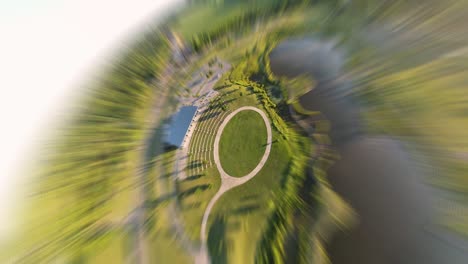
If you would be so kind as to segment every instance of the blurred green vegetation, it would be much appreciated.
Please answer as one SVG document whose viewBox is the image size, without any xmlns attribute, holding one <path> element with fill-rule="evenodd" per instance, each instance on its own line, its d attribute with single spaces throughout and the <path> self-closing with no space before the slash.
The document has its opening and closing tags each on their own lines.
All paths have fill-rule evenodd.
<svg viewBox="0 0 468 264">
<path fill-rule="evenodd" d="M 136 162 L 140 154 L 137 149 L 144 132 L 145 118 L 155 95 L 154 88 L 170 56 L 168 41 L 162 32 L 155 26 L 150 26 L 148 30 L 135 40 L 131 47 L 110 66 L 101 77 L 89 86 L 86 96 L 75 105 L 76 112 L 60 129 L 56 138 L 51 139 L 41 154 L 41 163 L 35 174 L 33 191 L 23 224 L 23 229 L 27 238 L 16 244 L 14 251 L 19 255 L 17 261 L 21 263 L 38 263 L 49 262 L 55 259 L 85 259 L 99 251 L 111 238 L 117 235 L 125 237 L 119 226 L 135 206 L 135 181 L 131 176 L 137 168 Z"/>
<path fill-rule="evenodd" d="M 234 66 L 217 86 L 222 95 L 221 111 L 227 112 L 244 105 L 254 105 L 266 111 L 274 128 L 272 152 L 263 170 L 250 182 L 227 193 L 217 204 L 210 218 L 208 241 L 213 260 L 237 263 L 282 263 L 292 259 L 301 264 L 313 259 L 318 263 L 326 261 L 323 243 L 337 221 L 344 226 L 350 210 L 329 187 L 326 178 L 326 170 L 337 157 L 334 153 L 323 153 L 310 163 L 309 154 L 321 144 L 330 144 L 327 134 L 330 124 L 320 123 L 312 144 L 302 130 L 295 125 L 289 113 L 289 102 L 299 114 L 310 114 L 293 100 L 314 86 L 313 81 L 304 79 L 282 80 L 275 78 L 269 69 L 268 53 L 280 41 L 288 37 L 312 36 L 337 38 L 341 46 L 348 51 L 346 75 L 353 78 L 353 94 L 365 108 L 364 115 L 369 132 L 382 133 L 401 138 L 439 168 L 438 173 L 428 177 L 433 184 L 456 194 L 452 202 L 460 209 L 466 201 L 468 181 L 466 176 L 468 145 L 467 133 L 466 52 L 466 31 L 462 10 L 466 4 L 461 1 L 449 1 L 444 4 L 431 1 L 424 3 L 427 12 L 416 15 L 413 7 L 421 3 L 417 1 L 384 1 L 370 0 L 348 1 L 232 1 L 196 0 L 169 21 L 167 26 L 182 37 L 197 57 L 186 75 L 177 75 L 168 86 L 160 87 L 158 81 L 170 74 L 164 71 L 170 62 L 171 48 L 162 27 L 150 26 L 90 88 L 85 98 L 76 105 L 77 113 L 59 132 L 58 140 L 51 142 L 41 157 L 42 164 L 34 173 L 38 175 L 24 221 L 24 235 L 8 254 L 16 255 L 15 261 L 19 263 L 81 262 L 120 263 L 130 254 L 134 237 L 127 227 L 141 184 L 134 177 L 142 162 L 140 144 L 144 138 L 154 101 L 163 97 L 170 88 L 172 100 L 182 93 L 176 87 L 184 86 L 194 71 L 217 55 Z M 200 178 L 190 181 L 173 182 L 171 177 L 174 173 L 174 152 L 157 153 L 146 160 L 148 178 L 144 182 L 148 198 L 145 214 L 145 225 L 151 257 L 169 263 L 187 263 L 191 259 L 187 252 L 174 238 L 170 210 L 180 195 L 201 185 L 210 186 L 206 190 L 183 196 L 181 214 L 191 240 L 198 239 L 203 210 L 220 183 L 215 169 L 209 167 Z M 468 216 L 448 211 L 444 224 L 459 232 L 468 234 Z M 404 39 L 391 34 L 391 30 L 400 28 L 415 34 L 414 38 Z M 161 134 L 153 138 L 151 148 L 160 147 Z M 172 108 L 160 114 L 162 120 L 171 114 Z M 388 30 L 378 30 L 381 25 L 389 26 Z M 408 22 L 400 25 L 399 20 Z"/>
<path fill-rule="evenodd" d="M 171 78 L 172 85 L 161 87 L 157 84 L 169 74 L 165 70 L 170 61 L 171 52 L 167 32 L 151 26 L 91 87 L 85 98 L 77 104 L 77 114 L 60 130 L 59 140 L 53 141 L 43 157 L 44 161 L 38 172 L 38 185 L 27 213 L 24 241 L 14 250 L 20 263 L 39 263 L 57 260 L 98 263 L 112 255 L 113 262 L 119 263 L 134 251 L 136 237 L 132 228 L 133 211 L 140 205 L 137 198 L 143 187 L 146 198 L 144 211 L 147 246 L 151 247 L 151 258 L 167 257 L 167 262 L 184 262 L 188 260 L 185 250 L 175 241 L 169 212 L 177 196 L 199 185 L 200 181 L 184 182 L 173 182 L 170 175 L 174 175 L 173 154 L 144 153 L 143 161 L 140 144 L 145 138 L 152 105 L 175 85 L 183 85 L 190 73 Z M 230 233 L 236 242 L 233 251 L 225 258 L 235 261 L 253 261 L 255 255 L 274 254 L 269 249 L 255 246 L 261 240 L 268 244 L 274 240 L 282 242 L 271 250 L 285 246 L 279 237 L 287 235 L 289 229 L 269 235 L 262 240 L 264 230 L 269 230 L 278 224 L 271 215 L 282 212 L 289 218 L 297 204 L 299 187 L 304 183 L 305 162 L 310 144 L 294 130 L 287 109 L 285 88 L 269 72 L 267 54 L 279 40 L 292 34 L 299 34 L 305 30 L 303 22 L 308 16 L 309 1 L 266 1 L 244 2 L 211 5 L 194 5 L 179 14 L 180 19 L 172 19 L 168 26 L 183 37 L 199 58 L 194 64 L 200 66 L 215 54 L 225 57 L 235 66 L 223 80 L 234 92 L 223 100 L 234 100 L 222 107 L 224 111 L 246 105 L 260 106 L 268 113 L 274 128 L 274 142 L 270 160 L 259 175 L 250 183 L 227 194 L 216 208 L 239 210 L 237 215 L 216 210 L 213 214 L 219 223 L 241 223 L 250 231 Z M 213 179 L 217 173 L 208 171 L 210 178 L 202 177 L 211 186 L 208 191 L 185 197 L 184 204 L 200 202 L 203 209 L 220 180 Z M 197 239 L 202 213 L 182 209 L 182 215 L 192 239 Z M 254 194 L 259 195 L 255 200 L 255 210 L 244 213 L 242 200 Z M 148 148 L 158 148 L 161 137 L 156 130 Z M 144 182 L 139 181 L 135 176 L 143 162 L 146 175 Z M 160 118 L 164 119 L 171 113 L 169 108 Z M 247 5 L 251 7 L 248 12 L 241 12 Z M 181 92 L 174 90 L 173 99 Z M 258 228 L 259 220 L 263 220 L 262 228 Z M 257 26 L 267 30 L 259 32 Z"/>
<path fill-rule="evenodd" d="M 415 1 L 368 1 L 368 13 L 361 19 L 352 18 L 354 10 L 359 10 L 363 7 L 356 3 L 340 13 L 340 21 L 354 21 L 347 27 L 333 27 L 333 34 L 339 34 L 343 36 L 342 46 L 350 51 L 346 75 L 354 80 L 353 94 L 363 107 L 362 111 L 369 133 L 392 135 L 406 144 L 406 149 L 413 153 L 413 157 L 420 167 L 425 168 L 426 180 L 438 190 L 434 195 L 440 205 L 440 224 L 463 234 L 468 235 L 468 215 L 460 212 L 465 211 L 468 192 L 466 157 L 468 150 L 468 136 L 466 132 L 468 121 L 468 95 L 465 88 L 468 84 L 466 52 L 467 35 L 466 28 L 466 12 L 468 5 L 463 1 L 427 1 L 423 3 Z M 360 33 L 350 31 L 358 25 L 362 28 Z M 457 210 L 446 210 L 447 206 Z"/>
</svg>

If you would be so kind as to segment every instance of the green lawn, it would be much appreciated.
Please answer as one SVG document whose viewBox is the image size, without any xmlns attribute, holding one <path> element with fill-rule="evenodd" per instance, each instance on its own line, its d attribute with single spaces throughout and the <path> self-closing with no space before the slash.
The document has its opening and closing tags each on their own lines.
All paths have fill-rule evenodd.
<svg viewBox="0 0 468 264">
<path fill-rule="evenodd" d="M 258 243 L 268 223 L 268 218 L 271 208 L 271 202 L 273 197 L 281 192 L 282 183 L 288 175 L 288 170 L 291 158 L 291 154 L 288 149 L 288 142 L 282 138 L 277 132 L 273 131 L 273 143 L 270 155 L 262 170 L 256 176 L 246 183 L 225 193 L 216 204 L 210 216 L 207 230 L 208 234 L 208 245 L 213 263 L 222 263 L 222 260 L 226 259 L 228 263 L 254 263 L 254 258 L 257 248 Z M 223 230 L 222 235 L 218 234 Z"/>
<path fill-rule="evenodd" d="M 175 72 L 166 86 L 171 92 L 167 102 L 176 103 L 178 95 L 191 75 L 214 56 L 221 57 L 240 70 L 231 76 L 233 83 L 225 85 L 226 75 L 217 86 L 223 107 L 212 111 L 214 117 L 198 124 L 203 130 L 194 134 L 191 142 L 194 152 L 190 159 L 201 164 L 190 170 L 186 180 L 174 181 L 174 152 L 160 153 L 156 151 L 151 153 L 142 190 L 135 180 L 134 173 L 140 168 L 138 143 L 143 136 L 153 100 L 162 94 L 162 90 L 155 89 L 149 81 L 163 73 L 169 58 L 169 44 L 158 34 L 150 32 L 130 49 L 118 65 L 90 96 L 89 102 L 83 102 L 87 109 L 74 126 L 66 129 L 67 145 L 53 150 L 59 153 L 46 172 L 48 181 L 41 182 L 48 190 L 38 197 L 25 219 L 34 224 L 19 248 L 14 250 L 28 257 L 21 263 L 52 262 L 54 256 L 59 263 L 61 257 L 86 246 L 75 260 L 85 260 L 90 263 L 122 263 L 134 260 L 130 253 L 134 248 L 131 223 L 124 220 L 136 206 L 135 196 L 145 190 L 145 240 L 150 260 L 166 263 L 191 263 L 190 253 L 174 235 L 174 218 L 171 211 L 174 205 L 185 229 L 185 234 L 194 246 L 198 243 L 202 216 L 208 202 L 219 188 L 220 178 L 213 161 L 212 150 L 215 136 L 206 132 L 216 132 L 225 115 L 243 106 L 256 106 L 267 113 L 274 108 L 265 104 L 265 98 L 261 93 L 253 91 L 247 79 L 258 70 L 261 61 L 258 54 L 268 42 L 265 36 L 276 27 L 294 21 L 285 17 L 279 17 L 271 20 L 265 19 L 260 22 L 266 25 L 263 32 L 230 34 L 223 37 L 231 44 L 215 44 L 185 71 Z M 271 210 L 271 199 L 281 190 L 284 179 L 288 177 L 291 158 L 295 152 L 289 150 L 289 141 L 274 128 L 271 153 L 265 166 L 251 181 L 226 193 L 218 202 L 210 217 L 208 226 L 210 251 L 214 263 L 251 263 Z M 263 121 L 257 113 L 246 111 L 238 114 L 226 128 L 221 145 L 221 160 L 226 171 L 234 176 L 242 176 L 254 168 L 264 153 L 266 140 L 266 129 Z M 206 5 L 188 9 L 170 27 L 189 42 L 194 34 L 213 32 L 245 13 L 247 4 L 234 4 L 221 9 Z M 87 223 L 95 223 L 96 227 L 111 227 L 111 233 L 97 239 L 95 229 L 87 228 Z M 172 109 L 166 108 L 160 119 L 171 115 Z M 160 142 L 159 138 L 148 148 L 154 150 Z M 262 0 L 262 5 L 271 6 L 271 0 Z M 225 160 L 223 151 L 234 153 Z M 269 113 L 272 122 L 280 117 Z M 303 17 L 298 16 L 296 24 L 302 24 Z M 93 189 L 89 196 L 81 191 Z M 250 25 L 245 24 L 246 32 L 250 30 Z M 92 146 L 88 151 L 82 146 Z M 237 67 L 241 62 L 245 67 Z M 238 150 L 229 145 L 236 145 Z"/>
<path fill-rule="evenodd" d="M 225 127 L 220 140 L 220 160 L 224 170 L 231 176 L 240 177 L 244 176 L 254 169 L 259 162 L 265 151 L 267 138 L 266 126 L 261 116 L 256 112 L 249 110 L 239 112 L 233 117 Z"/>
<path fill-rule="evenodd" d="M 280 133 L 273 129 L 273 143 L 270 155 L 264 167 L 255 177 L 245 184 L 231 190 L 223 195 L 214 208 L 209 217 L 207 233 L 209 253 L 213 263 L 253 263 L 258 245 L 263 233 L 268 226 L 268 218 L 272 209 L 271 203 L 275 196 L 282 192 L 283 185 L 290 171 L 293 144 L 282 137 Z M 219 189 L 219 174 L 213 166 L 203 172 L 203 176 L 192 181 L 184 181 L 179 184 L 187 188 L 187 184 L 199 185 L 215 183 L 212 187 L 199 195 L 190 196 L 191 202 L 186 204 L 202 204 L 197 208 L 189 207 L 185 209 L 186 213 L 184 218 L 187 229 L 194 228 L 198 234 L 202 215 L 208 201 L 207 193 Z M 260 127 L 250 128 L 264 139 L 253 140 L 253 142 L 266 142 L 266 128 L 260 115 L 252 111 L 242 111 L 233 118 L 225 128 L 221 141 L 229 132 L 234 135 L 225 137 L 230 139 L 231 144 L 237 142 L 244 147 L 252 144 L 246 142 L 251 136 L 246 128 L 246 123 Z M 218 82 L 217 89 L 221 94 L 219 98 L 222 103 L 227 109 L 223 115 L 230 113 L 243 106 L 255 106 L 263 111 L 268 112 L 259 100 L 258 94 L 243 85 L 231 84 L 224 86 L 223 84 L 229 74 L 227 74 Z M 252 162 L 251 167 L 245 174 L 255 167 L 264 152 L 264 147 L 257 154 L 257 158 L 250 158 Z M 214 118 L 203 122 L 216 124 L 209 129 L 216 132 L 221 120 Z M 236 159 L 235 164 L 239 163 L 239 159 L 244 160 L 245 156 L 238 152 L 231 158 Z M 200 137 L 201 133 L 195 133 L 192 137 Z M 197 142 L 193 145 L 204 145 L 203 142 Z M 194 220 L 197 220 L 198 226 L 193 226 Z M 240 131 L 236 129 L 240 124 L 242 128 Z M 243 136 L 238 132 L 248 132 Z M 212 141 L 207 145 L 212 147 Z M 224 169 L 228 172 L 227 164 Z"/>
</svg>

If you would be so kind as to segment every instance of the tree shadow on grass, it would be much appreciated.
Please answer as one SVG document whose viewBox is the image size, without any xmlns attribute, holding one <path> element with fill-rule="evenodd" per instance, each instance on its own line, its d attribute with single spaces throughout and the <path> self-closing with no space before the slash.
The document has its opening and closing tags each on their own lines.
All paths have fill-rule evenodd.
<svg viewBox="0 0 468 264">
<path fill-rule="evenodd" d="M 272 141 L 271 144 L 272 145 L 278 142 L 278 140 L 276 139 Z M 266 147 L 268 144 L 269 143 L 266 143 L 262 144 L 262 147 Z"/>
<path fill-rule="evenodd" d="M 186 169 L 190 169 L 189 170 L 197 168 L 202 166 L 203 165 L 201 161 L 196 160 L 194 161 L 189 162 L 187 166 L 186 165 Z"/>
<path fill-rule="evenodd" d="M 250 94 L 248 95 L 255 94 L 254 88 L 252 86 L 247 86 L 246 89 L 246 91 Z"/>
<path fill-rule="evenodd" d="M 243 216 L 251 213 L 260 209 L 260 206 L 257 204 L 249 204 L 240 207 L 233 210 L 232 210 L 230 214 L 236 216 Z"/>
<path fill-rule="evenodd" d="M 172 165 L 175 161 L 176 159 L 173 157 L 169 158 L 164 160 L 166 161 L 162 162 L 163 167 L 164 166 Z"/>
<path fill-rule="evenodd" d="M 196 180 L 204 176 L 204 174 L 195 174 L 197 175 L 192 175 L 186 178 L 186 181 L 191 181 Z"/>
<path fill-rule="evenodd" d="M 208 235 L 207 244 L 208 242 L 208 248 L 211 260 L 211 263 L 221 264 L 223 263 L 227 263 L 227 252 L 226 229 L 226 222 L 224 217 L 217 216 L 213 222 L 210 228 Z"/>
<path fill-rule="evenodd" d="M 187 210 L 196 209 L 200 208 L 202 203 L 200 202 L 195 202 L 191 203 L 188 204 L 184 205 L 183 206 L 183 210 Z"/>
<path fill-rule="evenodd" d="M 197 192 L 201 192 L 206 190 L 210 188 L 212 186 L 209 184 L 201 184 L 203 185 L 198 185 L 188 189 L 188 190 L 181 192 L 178 195 L 179 199 L 182 199 L 187 198 L 187 197 L 197 193 Z"/>
<path fill-rule="evenodd" d="M 224 97 L 225 96 L 229 95 L 239 90 L 235 89 L 232 89 L 234 90 L 230 90 L 223 93 Z"/>
<path fill-rule="evenodd" d="M 243 202 L 256 201 L 256 199 L 260 196 L 257 194 L 252 194 L 250 195 L 246 195 L 240 198 L 240 201 Z"/>
<path fill-rule="evenodd" d="M 237 100 L 235 99 L 227 99 L 229 100 L 225 100 L 224 103 L 226 105 L 230 104 L 232 102 Z"/>
<path fill-rule="evenodd" d="M 231 86 L 232 85 L 220 85 L 222 86 L 218 86 L 213 89 L 217 90 L 222 90 Z"/>
<path fill-rule="evenodd" d="M 146 209 L 150 209 L 150 210 L 154 209 L 159 205 L 170 200 L 175 198 L 177 194 L 173 193 L 168 193 L 170 194 L 167 194 L 152 200 L 146 200 L 144 203 L 144 208 Z"/>
<path fill-rule="evenodd" d="M 217 111 L 206 115 L 203 115 L 201 118 L 200 116 L 199 122 L 205 121 L 211 119 L 215 118 L 216 117 L 222 112 L 219 111 Z"/>
</svg>

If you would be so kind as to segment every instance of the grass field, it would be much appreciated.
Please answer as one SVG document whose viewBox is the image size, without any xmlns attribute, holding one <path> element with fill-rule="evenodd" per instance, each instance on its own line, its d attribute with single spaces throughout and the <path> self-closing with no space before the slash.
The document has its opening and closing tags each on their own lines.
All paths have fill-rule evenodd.
<svg viewBox="0 0 468 264">
<path fill-rule="evenodd" d="M 220 104 L 204 113 L 191 139 L 186 180 L 174 180 L 175 151 L 156 155 L 148 163 L 149 170 L 144 182 L 145 200 L 145 236 L 150 260 L 162 263 L 192 263 L 191 256 L 175 236 L 172 208 L 176 208 L 186 235 L 192 244 L 198 244 L 202 217 L 208 203 L 220 187 L 220 178 L 213 161 L 214 138 L 220 124 L 229 113 L 243 106 L 255 106 L 268 114 L 273 127 L 272 149 L 264 168 L 250 181 L 227 192 L 215 205 L 208 221 L 208 246 L 213 263 L 254 263 L 262 239 L 272 225 L 280 234 L 264 240 L 278 258 L 282 257 L 282 248 L 288 241 L 281 236 L 291 236 L 289 227 L 294 225 L 313 232 L 302 232 L 312 240 L 320 238 L 329 219 L 342 220 L 337 206 L 333 206 L 333 199 L 340 200 L 327 191 L 304 189 L 323 203 L 323 214 L 316 218 L 296 217 L 290 208 L 298 204 L 296 197 L 305 167 L 294 165 L 294 160 L 311 147 L 308 138 L 301 143 L 288 135 L 292 129 L 276 107 L 266 91 L 280 86 L 289 88 L 289 102 L 299 114 L 313 115 L 294 100 L 314 85 L 306 80 L 275 83 L 262 76 L 268 48 L 284 38 L 303 35 L 318 36 L 337 36 L 342 44 L 362 51 L 353 51 L 352 68 L 356 73 L 361 73 L 359 98 L 370 106 L 364 114 L 369 130 L 376 133 L 386 133 L 432 148 L 434 162 L 445 164 L 446 171 L 432 177 L 430 182 L 466 197 L 468 182 L 466 175 L 468 155 L 466 93 L 463 89 L 466 82 L 466 61 L 442 56 L 433 62 L 380 74 L 388 61 L 397 61 L 396 65 L 407 63 L 404 54 L 392 52 L 375 56 L 375 43 L 366 48 L 360 42 L 350 43 L 351 36 L 357 36 L 353 30 L 361 19 L 353 14 L 330 19 L 325 5 L 318 4 L 311 8 L 298 8 L 274 17 L 261 17 L 257 24 L 243 24 L 245 32 L 231 33 L 209 42 L 186 72 L 174 73 L 168 87 L 174 102 L 189 78 L 215 55 L 230 63 L 234 69 L 217 83 Z M 170 51 L 168 43 L 152 32 L 122 60 L 122 66 L 113 71 L 87 104 L 83 121 L 66 132 L 71 135 L 47 173 L 46 189 L 30 210 L 27 224 L 34 223 L 21 241 L 21 254 L 26 256 L 20 263 L 59 262 L 63 256 L 74 255 L 62 262 L 73 263 L 133 263 L 135 256 L 128 257 L 134 249 L 131 222 L 125 220 L 136 206 L 135 201 L 140 189 L 133 176 L 139 167 L 136 144 L 144 134 L 144 125 L 150 114 L 150 103 L 162 92 L 147 81 L 159 77 L 168 61 Z M 225 128 L 220 145 L 221 162 L 226 172 L 233 176 L 243 176 L 254 168 L 265 151 L 266 133 L 263 121 L 255 112 L 245 111 L 235 116 Z M 268 7 L 276 0 L 244 1 L 222 7 L 214 5 L 197 5 L 183 11 L 170 27 L 188 43 L 197 35 L 219 31 L 227 23 L 240 19 L 253 1 Z M 449 228 L 468 234 L 467 216 L 463 215 L 455 217 L 447 211 Z M 325 171 L 318 161 L 314 163 L 314 175 L 327 186 Z M 437 76 L 433 75 L 455 65 L 464 71 L 458 74 Z M 270 215 L 279 210 L 288 223 L 276 226 Z M 314 135 L 315 142 L 330 144 L 328 136 L 324 133 Z M 329 123 L 317 124 L 317 131 L 328 131 Z M 310 254 L 323 253 L 323 248 L 307 249 Z M 298 240 L 295 244 L 305 248 L 310 245 Z M 442 160 L 448 152 L 452 153 L 451 160 Z M 108 228 L 109 232 L 103 235 L 99 231 Z M 368 65 L 382 65 L 371 70 Z M 161 116 L 169 116 L 170 110 Z"/>
<path fill-rule="evenodd" d="M 263 169 L 251 180 L 245 184 L 227 192 L 216 204 L 209 218 L 208 227 L 208 246 L 213 263 L 253 263 L 258 245 L 263 233 L 268 225 L 268 218 L 274 206 L 271 201 L 281 192 L 289 173 L 294 146 L 277 131 L 273 130 L 272 147 L 270 155 Z M 247 85 L 229 83 L 228 77 L 233 75 L 228 73 L 220 80 L 216 86 L 220 96 L 216 99 L 226 108 L 217 107 L 206 112 L 198 124 L 190 144 L 191 156 L 192 161 L 201 161 L 188 171 L 189 179 L 179 182 L 179 188 L 182 192 L 198 188 L 199 192 L 195 195 L 189 195 L 181 200 L 182 214 L 186 228 L 192 239 L 199 239 L 200 226 L 202 215 L 209 200 L 219 187 L 219 173 L 213 163 L 212 152 L 215 134 L 221 123 L 228 114 L 243 106 L 255 106 L 267 112 L 259 94 Z M 224 161 L 225 170 L 235 176 L 240 176 L 249 172 L 258 162 L 264 151 L 263 142 L 266 142 L 266 130 L 263 120 L 257 113 L 250 111 L 242 111 L 235 116 L 226 127 L 221 140 L 227 140 L 229 144 L 236 144 L 240 146 L 239 150 L 235 150 L 236 155 L 227 155 L 233 161 Z M 250 162 L 238 173 L 229 171 L 229 164 L 238 170 L 240 162 Z M 227 152 L 235 146 L 221 146 L 220 152 L 225 148 Z M 249 147 L 256 145 L 262 147 L 253 151 Z M 249 130 L 255 131 L 256 135 L 250 135 Z M 199 186 L 210 186 L 203 189 Z"/>
<path fill-rule="evenodd" d="M 251 180 L 245 184 L 229 191 L 217 202 L 210 217 L 208 228 L 208 244 L 213 263 L 222 263 L 221 260 L 226 259 L 228 263 L 253 263 L 258 242 L 268 223 L 267 219 L 271 209 L 270 202 L 273 197 L 281 192 L 282 183 L 287 176 L 291 153 L 289 153 L 286 140 L 282 139 L 279 133 L 274 132 L 271 153 L 263 169 Z M 221 230 L 224 231 L 222 237 L 215 234 Z M 224 248 L 218 248 L 223 244 L 227 246 Z"/>
<path fill-rule="evenodd" d="M 187 170 L 187 179 L 178 182 L 179 201 L 182 218 L 183 218 L 187 233 L 191 240 L 198 241 L 203 213 L 209 201 L 214 195 L 219 188 L 220 182 L 220 178 L 219 173 L 214 165 L 213 156 L 213 149 L 215 134 L 227 114 L 242 106 L 252 106 L 261 107 L 257 101 L 255 94 L 247 94 L 246 88 L 234 85 L 217 90 L 222 94 L 217 99 L 220 103 L 203 113 L 192 136 L 190 143 L 189 150 L 190 155 Z M 223 79 L 216 85 L 220 88 Z M 265 141 L 266 143 L 266 130 L 264 127 Z M 226 105 L 224 111 L 221 105 Z M 263 119 L 258 120 L 263 123 Z M 243 92 L 243 96 L 239 95 Z"/>
<path fill-rule="evenodd" d="M 25 248 L 33 248 L 36 242 L 42 247 L 38 254 L 28 257 L 35 260 L 58 260 L 81 247 L 88 249 L 71 256 L 70 262 L 109 263 L 134 262 L 135 255 L 129 256 L 135 248 L 132 224 L 129 217 L 136 206 L 135 198 L 139 192 L 144 191 L 145 221 L 144 226 L 149 258 L 164 263 L 191 263 L 189 253 L 174 236 L 173 224 L 174 220 L 169 210 L 176 206 L 187 236 L 195 245 L 199 240 L 201 219 L 207 204 L 219 187 L 220 183 L 219 174 L 213 164 L 213 152 L 214 134 L 226 115 L 242 106 L 255 106 L 266 112 L 274 124 L 279 115 L 272 115 L 274 108 L 266 103 L 266 94 L 261 94 L 261 80 L 254 90 L 247 81 L 258 69 L 261 62 L 257 53 L 263 52 L 266 32 L 251 34 L 226 35 L 224 39 L 237 41 L 226 41 L 226 46 L 216 44 L 198 59 L 187 72 L 174 73 L 166 86 L 175 91 L 167 101 L 173 102 L 190 75 L 215 54 L 240 69 L 229 77 L 236 82 L 227 82 L 226 75 L 217 85 L 222 107 L 210 109 L 194 134 L 190 144 L 190 165 L 187 169 L 188 179 L 181 181 L 174 181 L 174 152 L 152 154 L 151 159 L 146 160 L 148 169 L 141 187 L 133 176 L 139 167 L 138 159 L 141 154 L 135 146 L 144 134 L 144 124 L 149 116 L 150 102 L 161 94 L 148 80 L 156 79 L 162 73 L 170 55 L 169 46 L 162 40 L 147 39 L 135 49 L 142 52 L 129 54 L 121 61 L 124 66 L 132 62 L 130 69 L 132 74 L 125 78 L 120 70 L 111 75 L 108 87 L 100 88 L 93 105 L 89 105 L 93 118 L 76 128 L 76 136 L 70 139 L 74 146 L 73 151 L 67 147 L 58 152 L 70 154 L 61 156 L 74 162 L 69 167 L 62 159 L 50 170 L 61 177 L 49 177 L 53 187 L 65 186 L 58 191 L 51 188 L 50 197 L 43 197 L 34 210 L 50 217 L 39 219 L 34 226 L 40 226 L 22 242 Z M 288 178 L 291 158 L 295 154 L 284 135 L 273 128 L 273 141 L 271 153 L 263 169 L 249 182 L 228 192 L 219 200 L 211 214 L 208 225 L 209 248 L 214 263 L 252 263 L 259 239 L 268 223 L 268 216 L 272 210 L 271 198 L 283 188 L 284 179 Z M 264 152 L 266 140 L 266 129 L 259 115 L 248 110 L 233 118 L 225 131 L 233 136 L 226 136 L 227 147 L 221 146 L 221 158 L 226 171 L 234 176 L 242 176 L 255 167 Z M 220 10 L 207 5 L 186 11 L 171 28 L 188 41 L 193 34 L 219 30 L 219 25 L 238 18 L 245 8 L 241 4 Z M 286 23 L 287 19 L 275 17 L 274 21 L 260 21 L 269 25 L 266 29 L 270 31 L 278 25 Z M 155 139 L 149 149 L 153 149 L 161 141 Z M 223 148 L 228 152 L 236 152 L 236 155 L 224 155 Z M 100 231 L 108 229 L 108 233 L 99 237 Z M 162 117 L 169 116 L 171 111 L 166 109 Z M 88 154 L 82 150 L 84 146 L 89 146 Z M 271 4 L 269 0 L 263 0 L 266 7 Z M 85 225 L 89 222 L 96 223 L 90 228 Z M 126 89 L 120 89 L 123 78 Z M 94 190 L 90 194 L 81 191 Z M 152 47 L 165 47 L 160 50 Z"/>
<path fill-rule="evenodd" d="M 157 157 L 155 166 L 159 171 L 155 172 L 156 180 L 154 183 L 155 199 L 151 201 L 147 207 L 147 231 L 146 229 L 149 256 L 151 260 L 158 260 L 162 263 L 190 263 L 190 256 L 176 238 L 173 229 L 173 219 L 170 212 L 172 207 L 177 202 L 176 195 L 176 186 L 173 180 L 174 175 L 175 151 L 169 151 Z"/>
<path fill-rule="evenodd" d="M 222 167 L 230 175 L 236 177 L 243 177 L 255 168 L 263 155 L 265 151 L 267 135 L 264 122 L 259 113 L 252 111 L 241 111 L 232 118 L 226 126 L 223 131 L 220 142 L 220 159 Z"/>
</svg>

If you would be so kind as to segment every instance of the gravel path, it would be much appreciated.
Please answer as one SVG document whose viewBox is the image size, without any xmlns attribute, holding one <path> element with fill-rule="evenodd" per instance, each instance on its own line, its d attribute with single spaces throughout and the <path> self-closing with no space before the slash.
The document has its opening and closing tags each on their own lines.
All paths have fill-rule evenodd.
<svg viewBox="0 0 468 264">
<path fill-rule="evenodd" d="M 270 122 L 266 114 L 261 110 L 255 107 L 247 106 L 238 109 L 228 115 L 220 126 L 217 132 L 214 143 L 214 161 L 219 172 L 220 172 L 221 182 L 221 187 L 209 203 L 203 216 L 200 235 L 202 244 L 200 254 L 196 258 L 195 262 L 199 264 L 204 263 L 209 263 L 209 256 L 207 250 L 206 239 L 206 229 L 209 215 L 212 209 L 221 196 L 229 190 L 245 183 L 254 177 L 264 166 L 269 156 L 271 150 L 272 134 Z M 225 172 L 221 164 L 219 156 L 219 144 L 223 130 L 232 118 L 238 113 L 242 111 L 254 111 L 260 114 L 264 121 L 267 129 L 267 142 L 266 149 L 258 165 L 248 174 L 242 177 L 234 177 Z"/>
</svg>

